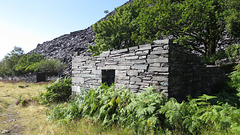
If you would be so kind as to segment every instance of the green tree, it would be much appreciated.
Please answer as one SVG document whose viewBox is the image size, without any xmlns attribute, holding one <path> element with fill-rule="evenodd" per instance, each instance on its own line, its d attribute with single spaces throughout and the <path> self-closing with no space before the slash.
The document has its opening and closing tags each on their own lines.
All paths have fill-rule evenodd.
<svg viewBox="0 0 240 135">
<path fill-rule="evenodd" d="M 220 45 L 220 41 L 223 40 L 226 35 L 226 29 L 230 33 L 232 37 L 239 37 L 239 27 L 240 21 L 239 13 L 240 13 L 238 0 L 136 0 L 132 3 L 115 9 L 116 15 L 108 17 L 107 20 L 100 22 L 93 26 L 94 30 L 96 33 L 95 39 L 96 45 L 89 48 L 96 55 L 104 51 L 111 49 L 119 49 L 137 45 L 150 42 L 157 39 L 161 39 L 164 37 L 170 37 L 176 40 L 179 44 L 184 46 L 191 50 L 194 50 L 206 56 L 210 56 L 216 54 L 216 50 Z"/>
<path fill-rule="evenodd" d="M 39 54 L 37 54 L 31 53 L 33 54 L 28 54 L 24 55 L 19 59 L 18 63 L 15 67 L 16 71 L 18 71 L 25 75 L 29 73 L 40 72 L 45 73 L 49 75 L 57 75 L 57 74 L 62 72 L 65 69 L 66 65 L 65 63 L 61 62 L 62 61 L 57 59 L 43 58 L 45 57 Z"/>
<path fill-rule="evenodd" d="M 59 73 L 64 72 L 62 71 L 66 68 L 66 64 L 62 62 L 60 61 L 62 60 L 54 59 L 47 58 L 45 59 L 40 61 L 36 66 L 36 67 L 38 70 L 38 72 L 47 73 L 49 75 L 55 75 Z"/>
<path fill-rule="evenodd" d="M 232 37 L 240 38 L 240 4 L 239 0 L 229 0 L 228 4 L 229 4 L 228 14 L 227 14 L 226 18 L 227 24 L 227 28 Z"/>
<path fill-rule="evenodd" d="M 18 61 L 20 58 L 24 53 L 25 52 L 21 49 L 23 48 L 17 47 L 15 46 L 13 50 L 5 56 L 3 60 L 0 63 L 0 76 L 4 77 L 5 76 L 18 76 L 22 74 L 22 73 L 15 70 L 15 67 L 18 62 Z"/>
<path fill-rule="evenodd" d="M 28 54 L 22 55 L 15 67 L 15 70 L 20 72 L 24 74 L 31 73 L 38 71 L 38 70 L 37 66 L 40 61 L 44 59 L 44 56 L 43 56 L 39 54 L 31 53 L 33 54 Z"/>
<path fill-rule="evenodd" d="M 3 59 L 0 63 L 0 76 L 3 77 L 4 77 L 10 74 L 10 71 L 8 67 L 9 67 L 9 65 L 6 59 Z"/>
<path fill-rule="evenodd" d="M 66 68 L 66 64 L 57 59 L 54 59 L 46 58 L 43 56 L 39 54 L 33 54 L 35 53 L 29 54 L 24 54 L 24 51 L 19 47 L 14 47 L 14 48 L 11 52 L 6 55 L 2 61 L 0 61 L 0 75 L 1 77 L 5 77 L 22 76 L 30 73 L 39 72 L 45 73 L 49 75 L 56 75 L 59 73 L 64 72 L 62 71 Z"/>
<path fill-rule="evenodd" d="M 225 26 L 226 26 L 225 16 L 227 11 L 227 7 L 226 0 L 186 0 L 182 2 L 171 2 L 170 0 L 166 1 L 160 3 L 162 4 L 157 4 L 153 7 L 149 7 L 146 11 L 141 13 L 140 23 L 144 25 L 141 28 L 141 32 L 144 36 L 145 31 L 149 28 L 149 25 L 145 25 L 144 21 L 146 17 L 151 20 L 153 20 L 153 26 L 158 32 L 152 31 L 154 32 L 150 34 L 155 36 L 149 38 L 157 38 L 161 35 L 166 36 L 171 36 L 182 45 L 183 45 L 192 50 L 198 51 L 198 52 L 208 56 L 212 55 L 216 53 L 216 49 L 220 40 L 224 35 Z M 203 44 L 203 48 L 199 47 Z"/>
<path fill-rule="evenodd" d="M 150 4 L 152 2 L 148 0 L 145 0 L 147 1 L 141 0 L 141 2 L 138 2 L 130 3 L 124 6 L 116 8 L 115 11 L 115 15 L 113 16 L 109 16 L 107 19 L 97 23 L 97 24 L 93 25 L 93 28 L 96 33 L 95 38 L 96 45 L 92 46 L 89 46 L 89 51 L 96 53 L 94 55 L 99 55 L 102 51 L 106 51 L 110 49 L 120 49 L 137 45 L 135 41 L 133 40 L 135 36 L 138 31 L 138 25 L 136 19 L 141 11 L 142 8 Z"/>
</svg>

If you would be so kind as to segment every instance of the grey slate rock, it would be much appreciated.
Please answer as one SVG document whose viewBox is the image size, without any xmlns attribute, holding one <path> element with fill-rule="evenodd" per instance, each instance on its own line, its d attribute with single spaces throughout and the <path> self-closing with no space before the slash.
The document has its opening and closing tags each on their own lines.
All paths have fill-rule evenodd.
<svg viewBox="0 0 240 135">
<path fill-rule="evenodd" d="M 67 63 L 67 67 L 64 72 L 63 75 L 71 75 L 72 61 L 72 56 L 77 54 L 79 55 L 80 54 L 86 56 L 90 56 L 92 53 L 87 52 L 88 48 L 88 46 L 92 46 L 95 45 L 94 39 L 95 33 L 93 30 L 92 26 L 89 27 L 85 29 L 72 32 L 70 34 L 66 34 L 49 41 L 47 41 L 41 44 L 38 44 L 36 48 L 29 52 L 28 54 L 35 53 L 39 54 L 53 58 L 57 58 Z M 98 21 L 99 22 L 103 20 L 107 19 L 108 16 L 116 14 L 115 13 L 115 11 L 112 11 L 103 18 Z M 129 3 L 134 1 L 135 0 L 130 0 L 124 4 L 122 5 L 125 5 Z"/>
</svg>

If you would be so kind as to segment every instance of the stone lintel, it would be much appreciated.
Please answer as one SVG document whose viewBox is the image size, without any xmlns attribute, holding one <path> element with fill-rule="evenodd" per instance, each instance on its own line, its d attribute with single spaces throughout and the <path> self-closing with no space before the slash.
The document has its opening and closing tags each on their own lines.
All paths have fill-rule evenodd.
<svg viewBox="0 0 240 135">
<path fill-rule="evenodd" d="M 130 69 L 130 66 L 125 66 L 111 65 L 107 65 L 103 67 L 97 67 L 98 70 L 112 70 L 110 69 L 114 70 L 118 69 L 121 70 L 126 70 Z"/>
</svg>

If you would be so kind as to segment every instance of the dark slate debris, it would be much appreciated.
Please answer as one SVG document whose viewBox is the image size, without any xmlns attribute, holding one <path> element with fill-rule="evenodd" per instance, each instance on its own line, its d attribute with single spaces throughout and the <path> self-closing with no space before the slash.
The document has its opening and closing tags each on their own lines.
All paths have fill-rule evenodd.
<svg viewBox="0 0 240 135">
<path fill-rule="evenodd" d="M 71 64 L 73 54 L 76 52 L 78 52 L 78 54 L 83 54 L 87 56 L 91 55 L 91 53 L 87 52 L 88 48 L 88 46 L 94 45 L 95 44 L 94 39 L 95 33 L 93 30 L 92 26 L 91 26 L 87 28 L 86 29 L 73 32 L 69 33 L 71 34 L 66 34 L 52 40 L 44 42 L 45 43 L 39 44 L 38 44 L 36 48 L 28 53 L 35 53 L 40 54 L 44 56 L 48 56 L 48 57 L 61 59 L 63 61 L 69 65 L 67 67 L 63 74 L 64 75 L 71 75 L 71 71 L 72 63 Z M 105 18 L 106 20 L 108 16 L 116 14 L 114 13 L 116 12 L 112 11 L 103 18 L 98 21 L 98 22 L 104 20 Z M 129 1 L 124 4 L 124 5 L 134 1 L 135 0 L 129 0 Z"/>
</svg>

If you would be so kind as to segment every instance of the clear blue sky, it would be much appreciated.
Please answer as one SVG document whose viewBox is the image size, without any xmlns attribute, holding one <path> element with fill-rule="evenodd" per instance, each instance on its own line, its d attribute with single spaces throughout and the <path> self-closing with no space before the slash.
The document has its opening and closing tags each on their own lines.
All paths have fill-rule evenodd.
<svg viewBox="0 0 240 135">
<path fill-rule="evenodd" d="M 123 4 L 129 0 L 0 0 L 0 60 L 9 52 L 16 46 L 21 47 L 26 53 L 35 48 L 38 43 L 42 43 L 45 41 L 51 40 L 64 34 L 68 34 L 71 32 L 79 30 L 84 29 L 95 23 L 106 15 L 103 11 L 107 10 L 111 11 L 115 8 Z"/>
</svg>

